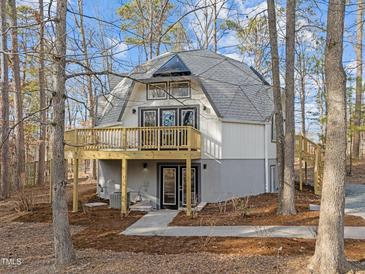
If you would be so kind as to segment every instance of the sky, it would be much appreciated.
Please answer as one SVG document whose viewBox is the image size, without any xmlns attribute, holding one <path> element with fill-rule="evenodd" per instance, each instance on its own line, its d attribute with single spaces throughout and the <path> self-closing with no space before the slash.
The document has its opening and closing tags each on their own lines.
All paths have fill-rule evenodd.
<svg viewBox="0 0 365 274">
<path fill-rule="evenodd" d="M 118 68 L 119 72 L 123 72 L 130 71 L 134 66 L 145 61 L 138 59 L 138 50 L 123 42 L 125 38 L 119 28 L 105 25 L 106 30 L 108 34 L 106 41 L 109 45 L 114 45 L 115 58 L 120 61 Z M 348 76 L 353 76 L 355 71 L 354 56 L 355 58 L 354 45 L 356 30 L 356 3 L 351 0 L 346 7 L 346 13 L 343 60 Z M 229 0 L 219 16 L 220 22 L 224 22 L 225 19 L 239 16 L 243 22 L 245 18 L 252 17 L 262 14 L 266 9 L 266 0 L 249 0 L 245 1 L 237 0 Z M 111 22 L 116 26 L 120 26 L 120 19 L 116 11 L 127 0 L 84 0 L 84 14 L 93 17 L 100 18 L 106 21 Z M 238 49 L 239 41 L 233 31 L 228 31 L 218 43 L 218 52 L 226 55 L 230 57 L 252 65 L 252 60 L 243 56 Z M 325 28 L 326 22 L 328 0 L 307 0 L 300 3 L 314 4 L 313 18 L 317 18 L 315 24 L 320 28 Z M 319 111 L 315 101 L 315 90 L 308 90 L 307 110 L 314 113 Z M 284 42 L 285 32 L 285 17 L 278 18 L 279 38 Z M 318 41 L 315 41 L 310 33 L 305 31 L 301 33 L 304 37 L 303 41 L 314 47 Z M 85 18 L 85 25 L 92 30 L 98 26 L 98 20 Z M 68 13 L 68 25 L 70 33 L 75 27 L 74 15 Z M 18 4 L 27 4 L 37 7 L 37 0 L 17 0 Z M 318 124 L 308 120 L 309 130 L 313 132 L 318 132 Z M 77 11 L 77 0 L 69 0 L 69 8 Z M 286 4 L 284 0 L 276 1 L 278 7 L 284 8 Z M 298 17 L 298 24 L 307 24 L 303 19 Z M 281 47 L 280 52 L 284 57 L 284 47 Z M 195 20 L 193 16 L 189 16 L 188 20 Z M 179 14 L 177 14 L 170 19 L 178 18 Z M 233 7 L 229 13 L 228 7 Z M 178 3 L 179 0 L 170 0 Z M 162 52 L 166 51 L 162 47 Z M 50 0 L 44 0 L 45 3 Z M 281 83 L 284 84 L 284 78 Z M 301 124 L 298 121 L 297 125 Z M 299 109 L 297 104 L 296 108 Z"/>
</svg>

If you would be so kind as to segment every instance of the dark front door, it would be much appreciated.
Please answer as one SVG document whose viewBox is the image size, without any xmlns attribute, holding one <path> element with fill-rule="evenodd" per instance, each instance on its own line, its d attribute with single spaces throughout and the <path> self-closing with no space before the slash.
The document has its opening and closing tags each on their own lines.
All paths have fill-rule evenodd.
<svg viewBox="0 0 365 274">
<path fill-rule="evenodd" d="M 178 207 L 178 167 L 176 166 L 161 166 L 161 204 L 162 208 L 168 208 L 177 209 Z"/>
<path fill-rule="evenodd" d="M 186 169 L 184 165 L 175 164 L 171 165 L 167 164 L 160 166 L 160 184 L 161 188 L 160 192 L 161 196 L 161 208 L 166 208 L 177 209 L 178 207 L 182 207 L 186 205 Z M 191 203 L 194 207 L 198 202 L 198 167 L 194 165 L 191 169 Z"/>
</svg>

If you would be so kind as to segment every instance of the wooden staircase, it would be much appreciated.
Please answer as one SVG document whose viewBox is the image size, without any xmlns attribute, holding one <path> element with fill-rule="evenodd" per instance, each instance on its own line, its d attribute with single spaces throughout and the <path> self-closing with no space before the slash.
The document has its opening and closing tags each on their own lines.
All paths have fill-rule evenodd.
<svg viewBox="0 0 365 274">
<path fill-rule="evenodd" d="M 323 177 L 324 157 L 324 149 L 322 145 L 316 143 L 305 137 L 301 135 L 297 135 L 295 139 L 295 156 L 298 160 L 299 164 L 299 170 L 298 168 L 299 176 L 300 190 L 302 190 L 303 182 L 303 178 L 306 183 L 308 182 L 307 171 L 308 166 L 313 167 L 313 180 L 314 190 L 315 194 L 320 195 L 321 193 Z M 304 174 L 302 173 L 304 168 Z"/>
</svg>

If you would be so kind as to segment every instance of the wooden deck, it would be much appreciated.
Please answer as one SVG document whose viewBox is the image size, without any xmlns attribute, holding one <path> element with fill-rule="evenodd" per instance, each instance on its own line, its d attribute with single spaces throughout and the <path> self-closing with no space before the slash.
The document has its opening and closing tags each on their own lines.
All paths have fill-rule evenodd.
<svg viewBox="0 0 365 274">
<path fill-rule="evenodd" d="M 78 212 L 78 171 L 79 160 L 86 159 L 110 159 L 121 160 L 121 190 L 122 198 L 121 211 L 122 215 L 127 214 L 127 166 L 129 160 L 143 159 L 148 160 L 186 160 L 186 200 L 187 214 L 191 216 L 191 162 L 192 160 L 201 158 L 201 145 L 200 132 L 195 128 L 188 126 L 174 126 L 172 127 L 124 127 L 96 128 L 76 129 L 65 132 L 65 160 L 73 159 L 75 177 L 73 197 L 73 211 Z"/>
<path fill-rule="evenodd" d="M 200 159 L 200 132 L 194 128 L 185 126 L 177 127 L 130 127 L 100 128 L 76 129 L 65 132 L 65 159 L 71 159 L 76 157 L 79 159 L 177 159 L 185 159 L 189 157 L 192 159 Z"/>
</svg>

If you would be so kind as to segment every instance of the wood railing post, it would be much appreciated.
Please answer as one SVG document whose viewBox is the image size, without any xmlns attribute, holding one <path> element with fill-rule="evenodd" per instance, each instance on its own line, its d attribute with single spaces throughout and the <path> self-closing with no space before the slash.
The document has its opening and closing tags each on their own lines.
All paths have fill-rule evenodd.
<svg viewBox="0 0 365 274">
<path fill-rule="evenodd" d="M 188 151 L 191 151 L 192 147 L 192 127 L 188 127 L 187 132 L 187 141 Z"/>
<path fill-rule="evenodd" d="M 121 138 L 122 138 L 121 142 L 122 146 L 122 149 L 126 150 L 127 147 L 126 128 L 122 128 L 122 134 Z"/>
</svg>

